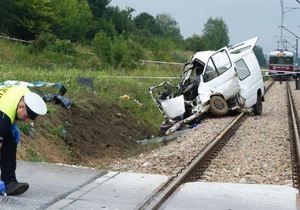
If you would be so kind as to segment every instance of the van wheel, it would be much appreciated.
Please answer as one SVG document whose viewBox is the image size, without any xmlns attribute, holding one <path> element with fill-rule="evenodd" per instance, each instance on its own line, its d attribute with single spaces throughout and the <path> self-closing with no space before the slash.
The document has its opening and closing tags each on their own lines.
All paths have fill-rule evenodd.
<svg viewBox="0 0 300 210">
<path fill-rule="evenodd" d="M 262 111 L 262 100 L 260 95 L 257 95 L 257 101 L 255 105 L 253 106 L 254 110 L 253 111 L 255 115 L 261 115 Z"/>
<path fill-rule="evenodd" d="M 214 116 L 219 117 L 225 116 L 228 113 L 229 109 L 227 102 L 220 96 L 212 96 L 210 100 L 210 111 Z"/>
</svg>

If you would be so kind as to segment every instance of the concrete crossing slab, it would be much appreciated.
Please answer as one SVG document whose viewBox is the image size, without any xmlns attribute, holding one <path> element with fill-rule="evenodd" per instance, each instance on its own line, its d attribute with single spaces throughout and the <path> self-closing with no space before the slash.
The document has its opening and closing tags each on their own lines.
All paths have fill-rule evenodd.
<svg viewBox="0 0 300 210">
<path fill-rule="evenodd" d="M 173 196 L 168 199 L 161 209 L 168 210 L 180 210 L 184 209 L 195 210 L 258 210 L 296 210 L 300 208 L 299 195 L 296 189 L 292 187 L 281 185 L 270 185 L 248 184 L 217 183 L 193 182 L 184 184 Z"/>
<path fill-rule="evenodd" d="M 0 196 L 0 209 L 8 210 L 12 209 L 16 210 L 20 209 L 24 210 L 31 209 L 134 209 L 142 201 L 154 190 L 160 185 L 167 180 L 168 176 L 130 173 L 110 172 L 105 172 L 89 168 L 64 165 L 18 161 L 17 165 L 17 177 L 20 182 L 28 182 L 30 186 L 29 190 L 24 194 L 17 196 Z"/>
</svg>

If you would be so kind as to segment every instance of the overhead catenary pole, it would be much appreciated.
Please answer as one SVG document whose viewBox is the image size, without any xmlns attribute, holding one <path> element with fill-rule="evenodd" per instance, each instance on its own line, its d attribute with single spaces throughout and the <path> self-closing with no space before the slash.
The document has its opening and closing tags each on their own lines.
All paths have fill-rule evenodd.
<svg viewBox="0 0 300 210">
<path fill-rule="evenodd" d="M 298 60 L 298 41 L 300 38 L 299 36 L 287 28 L 283 26 L 278 26 L 282 29 L 284 29 L 291 34 L 296 38 L 296 57 Z"/>
<path fill-rule="evenodd" d="M 283 39 L 283 30 L 282 26 L 283 28 L 284 15 L 284 11 L 283 0 L 281 0 L 281 18 L 280 33 L 280 40 L 281 48 L 282 50 L 286 49 L 284 48 Z"/>
<path fill-rule="evenodd" d="M 296 55 L 296 59 L 298 62 L 298 41 L 300 37 L 293 32 L 287 28 L 283 26 L 279 26 L 282 28 L 280 29 L 284 29 L 288 32 L 294 36 L 295 36 L 296 40 L 296 52 L 295 57 Z M 295 75 L 295 84 L 296 90 L 300 90 L 300 72 L 299 74 L 298 69 L 295 71 L 297 71 Z M 296 67 L 298 68 L 298 66 Z"/>
<path fill-rule="evenodd" d="M 300 9 L 300 7 L 284 7 L 284 5 L 283 0 L 280 0 L 281 6 L 281 22 L 280 29 L 281 27 L 280 32 L 280 39 L 281 49 L 283 50 L 287 50 L 286 42 L 285 44 L 284 42 L 283 35 L 284 21 L 284 17 L 285 13 L 287 13 L 296 9 Z M 300 0 L 295 0 L 299 3 L 300 3 Z M 296 54 L 298 54 L 298 52 L 296 49 Z M 297 44 L 298 40 L 297 42 L 296 40 L 296 46 Z M 297 57 L 298 59 L 298 56 Z"/>
</svg>

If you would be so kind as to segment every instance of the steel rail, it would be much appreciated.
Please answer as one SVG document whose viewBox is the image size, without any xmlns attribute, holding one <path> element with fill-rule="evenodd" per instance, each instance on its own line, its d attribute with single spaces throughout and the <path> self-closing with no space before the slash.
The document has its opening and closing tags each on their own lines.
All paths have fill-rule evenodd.
<svg viewBox="0 0 300 210">
<path fill-rule="evenodd" d="M 275 82 L 274 79 L 265 89 L 265 92 L 266 94 Z"/>
<path fill-rule="evenodd" d="M 300 145 L 299 130 L 298 126 L 299 124 L 298 120 L 299 121 L 297 113 L 295 107 L 293 98 L 290 87 L 288 81 L 286 84 L 287 88 L 288 102 L 289 112 L 290 118 L 289 123 L 290 121 L 290 127 L 292 132 L 291 139 L 290 144 L 291 142 L 291 151 L 292 155 L 291 156 L 292 160 L 292 164 L 293 176 L 292 175 L 293 181 L 293 186 L 299 190 L 300 192 L 300 183 L 299 185 L 300 179 Z"/>
<path fill-rule="evenodd" d="M 223 130 L 215 137 L 213 141 L 209 143 L 205 149 L 198 154 L 198 155 L 187 168 L 183 170 L 179 176 L 170 178 L 164 185 L 164 186 L 157 191 L 153 193 L 149 200 L 137 209 L 158 209 L 163 203 L 174 191 L 178 186 L 182 184 L 187 177 L 196 169 L 201 162 L 205 161 L 207 157 L 212 151 L 219 143 L 222 138 L 230 132 L 231 128 L 242 120 L 242 117 L 246 114 L 242 113 L 241 113 Z M 155 195 L 158 194 L 160 195 Z"/>
<path fill-rule="evenodd" d="M 140 210 L 151 209 L 151 210 L 158 209 L 178 187 L 188 179 L 188 177 L 192 175 L 194 171 L 199 169 L 199 165 L 208 165 L 204 164 L 212 158 L 209 157 L 215 156 L 214 154 L 219 151 L 221 146 L 222 147 L 225 145 L 224 142 L 227 142 L 236 131 L 241 123 L 246 119 L 245 113 L 242 112 L 226 127 L 200 152 L 198 154 L 186 168 L 181 171 L 181 173 L 176 176 L 170 178 L 156 190 L 145 199 L 145 201 L 141 202 L 140 206 L 136 208 Z M 268 92 L 271 87 L 274 83 L 273 80 L 268 86 L 265 91 L 265 93 Z M 230 137 L 230 133 L 232 134 Z M 229 138 L 225 138 L 229 136 Z"/>
</svg>

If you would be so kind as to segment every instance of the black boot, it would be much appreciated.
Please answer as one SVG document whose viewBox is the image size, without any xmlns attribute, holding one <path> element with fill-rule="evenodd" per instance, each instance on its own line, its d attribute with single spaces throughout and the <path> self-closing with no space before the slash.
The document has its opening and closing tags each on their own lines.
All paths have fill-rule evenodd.
<svg viewBox="0 0 300 210">
<path fill-rule="evenodd" d="M 27 183 L 23 183 L 15 181 L 11 182 L 6 185 L 6 194 L 9 195 L 18 195 L 23 193 L 27 191 L 29 187 L 29 184 Z"/>
</svg>

